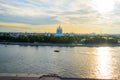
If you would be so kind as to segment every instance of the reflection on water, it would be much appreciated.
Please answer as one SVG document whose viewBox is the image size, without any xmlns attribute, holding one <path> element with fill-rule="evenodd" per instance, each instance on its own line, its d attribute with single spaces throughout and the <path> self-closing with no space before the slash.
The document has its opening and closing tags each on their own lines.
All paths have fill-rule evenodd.
<svg viewBox="0 0 120 80">
<path fill-rule="evenodd" d="M 11 45 L 7 45 L 7 47 L 4 46 L 6 45 L 0 45 L 0 73 L 36 73 L 43 74 L 50 73 L 54 73 L 64 77 L 71 77 L 90 78 L 117 78 L 120 72 L 120 51 L 120 47 L 62 47 L 40 46 L 36 47 L 32 46 L 27 46 Z M 60 50 L 60 52 L 59 53 L 55 53 L 54 50 Z"/>
<path fill-rule="evenodd" d="M 96 48 L 96 56 L 97 54 L 96 58 L 96 62 L 97 66 L 96 67 L 97 71 L 96 72 L 96 76 L 99 78 L 114 78 L 113 73 L 114 69 L 113 71 L 114 66 L 111 64 L 113 64 L 112 57 L 112 51 L 110 50 L 113 50 L 109 47 L 98 47 L 100 48 Z"/>
</svg>

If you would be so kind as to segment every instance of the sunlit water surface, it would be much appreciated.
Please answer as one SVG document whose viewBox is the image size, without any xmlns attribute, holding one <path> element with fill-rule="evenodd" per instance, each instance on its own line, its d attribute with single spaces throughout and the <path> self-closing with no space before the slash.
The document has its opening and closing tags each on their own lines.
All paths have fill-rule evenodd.
<svg viewBox="0 0 120 80">
<path fill-rule="evenodd" d="M 120 47 L 61 47 L 43 46 L 28 46 L 10 45 L 0 45 L 0 73 L 36 73 L 40 74 L 53 73 L 57 74 L 63 77 L 69 77 L 86 78 L 119 78 L 120 76 Z M 54 52 L 54 50 L 60 50 L 60 52 Z"/>
</svg>

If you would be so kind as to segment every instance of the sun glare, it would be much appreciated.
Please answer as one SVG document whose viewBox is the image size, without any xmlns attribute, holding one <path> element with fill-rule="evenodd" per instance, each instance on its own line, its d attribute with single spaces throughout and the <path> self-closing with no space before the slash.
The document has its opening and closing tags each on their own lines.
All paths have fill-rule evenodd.
<svg viewBox="0 0 120 80">
<path fill-rule="evenodd" d="M 111 58 L 111 48 L 109 47 L 100 47 L 96 49 L 97 53 L 98 56 L 96 61 L 98 65 L 97 68 L 97 72 L 96 73 L 98 78 L 112 78 L 113 77 L 111 72 L 112 70 L 111 63 L 112 65 Z"/>
<path fill-rule="evenodd" d="M 95 8 L 98 12 L 103 13 L 109 12 L 113 10 L 114 6 L 114 2 L 116 1 L 113 0 L 94 0 L 94 10 Z"/>
</svg>

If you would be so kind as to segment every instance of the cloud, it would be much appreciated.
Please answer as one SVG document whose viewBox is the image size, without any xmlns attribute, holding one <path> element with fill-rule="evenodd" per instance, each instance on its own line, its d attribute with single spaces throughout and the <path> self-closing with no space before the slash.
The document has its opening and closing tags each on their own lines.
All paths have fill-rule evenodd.
<svg viewBox="0 0 120 80">
<path fill-rule="evenodd" d="M 45 16 L 31 17 L 26 17 L 28 16 L 24 17 L 18 16 L 10 15 L 12 16 L 6 15 L 0 15 L 0 21 L 3 22 L 13 22 L 20 23 L 31 24 L 35 24 L 33 25 L 38 24 L 42 25 L 53 24 L 58 23 L 58 20 L 56 20 L 56 16 Z"/>
<path fill-rule="evenodd" d="M 119 26 L 120 24 L 120 9 L 120 0 L 114 0 L 114 1 L 115 3 L 113 10 L 114 11 L 104 13 L 100 13 L 100 11 L 99 10 L 94 7 L 96 7 L 96 3 L 94 3 L 95 0 L 11 0 L 0 0 L 0 20 L 1 22 L 5 22 L 4 25 L 2 24 L 4 23 L 0 23 L 1 26 L 12 26 L 15 27 L 15 25 L 22 27 L 23 26 L 27 26 L 33 29 L 33 27 L 35 27 L 34 29 L 39 27 L 41 28 L 41 24 L 43 26 L 42 29 L 46 30 L 50 27 L 45 27 L 49 25 L 56 26 L 59 24 L 69 24 L 69 27 L 73 27 L 72 25 L 81 27 L 82 26 L 86 27 L 93 26 L 97 27 L 98 28 L 103 26 L 106 27 L 111 27 L 111 25 L 114 26 Z M 109 0 L 106 0 L 106 4 L 107 3 Z M 100 0 L 96 0 L 97 1 L 101 1 Z M 85 27 L 84 31 L 86 29 Z M 14 25 L 12 24 L 15 23 Z M 112 2 L 113 0 L 111 0 Z M 50 28 L 49 30 L 51 30 Z M 103 1 L 105 0 L 102 0 Z"/>
<path fill-rule="evenodd" d="M 77 0 L 72 1 L 70 0 L 62 0 L 60 1 L 56 0 L 52 0 L 52 3 L 51 0 L 28 0 L 18 1 L 16 0 L 9 2 L 9 0 L 1 0 L 0 3 L 0 14 L 5 15 L 5 14 L 8 15 L 13 16 L 28 17 L 38 17 L 40 18 L 41 16 L 54 17 L 56 16 L 56 19 L 60 20 L 57 18 L 68 14 L 69 15 L 78 15 L 87 14 L 91 12 L 90 10 L 89 12 L 89 6 L 85 3 L 87 3 L 90 1 L 88 0 L 81 1 Z"/>
<path fill-rule="evenodd" d="M 17 16 L 38 16 L 38 15 L 43 15 L 46 14 L 43 11 L 40 11 L 43 10 L 41 7 L 38 8 L 38 7 L 36 7 L 30 4 L 25 4 L 25 3 L 16 2 L 16 1 L 14 2 L 14 1 L 12 1 L 13 3 L 10 3 L 6 1 L 1 1 L 0 5 L 1 11 L 0 12 L 1 14 L 17 15 Z M 13 3 L 14 3 L 14 4 Z"/>
</svg>

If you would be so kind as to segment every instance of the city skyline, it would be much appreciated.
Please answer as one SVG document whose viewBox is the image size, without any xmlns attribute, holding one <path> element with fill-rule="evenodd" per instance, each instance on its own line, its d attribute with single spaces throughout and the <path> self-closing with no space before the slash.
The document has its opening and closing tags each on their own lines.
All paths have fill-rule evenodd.
<svg viewBox="0 0 120 80">
<path fill-rule="evenodd" d="M 12 1 L 6 0 L 0 0 L 0 32 L 48 32 L 55 33 L 56 29 L 59 25 L 60 24 L 62 28 L 65 33 L 72 33 L 70 32 L 77 33 L 99 33 L 118 34 L 120 31 L 120 14 L 119 16 L 120 10 L 120 0 L 73 0 L 75 1 L 67 0 L 60 0 L 62 1 L 54 0 L 53 1 L 47 0 L 16 0 Z"/>
</svg>

